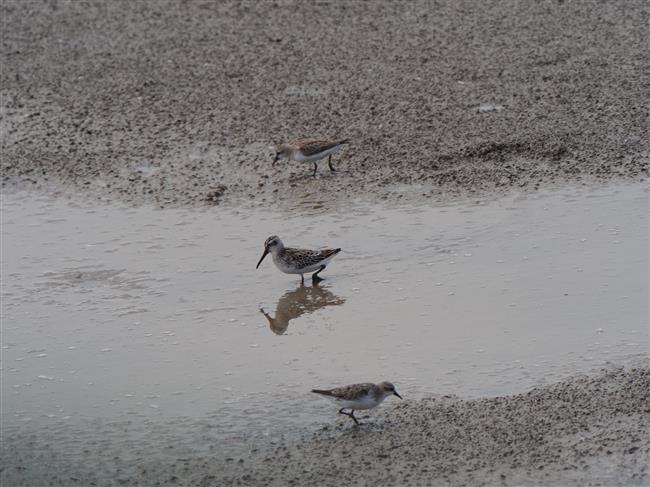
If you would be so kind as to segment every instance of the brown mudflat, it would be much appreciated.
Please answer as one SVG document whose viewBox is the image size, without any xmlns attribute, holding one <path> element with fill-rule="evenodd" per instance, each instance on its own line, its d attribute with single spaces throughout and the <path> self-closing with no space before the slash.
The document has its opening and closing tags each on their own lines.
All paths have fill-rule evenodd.
<svg viewBox="0 0 650 487">
<path fill-rule="evenodd" d="M 103 199 L 171 206 L 228 203 L 299 205 L 306 194 L 318 194 L 324 200 L 444 197 L 568 180 L 581 181 L 637 177 L 648 173 L 647 94 L 650 84 L 647 44 L 648 4 L 642 0 L 621 2 L 567 1 L 518 2 L 426 1 L 404 4 L 387 1 L 373 2 L 372 8 L 362 2 L 257 2 L 253 3 L 145 1 L 133 2 L 30 2 L 7 0 L 2 4 L 3 40 L 1 51 L 3 184 L 69 191 Z M 309 178 L 311 166 L 288 162 L 271 167 L 270 143 L 311 136 L 351 138 L 351 143 L 334 158 L 339 174 Z"/>
<path fill-rule="evenodd" d="M 239 205 L 326 210 L 352 199 L 421 202 L 431 197 L 442 199 L 534 189 L 555 183 L 588 184 L 647 177 L 650 153 L 647 131 L 650 68 L 647 53 L 648 3 L 642 0 L 615 2 L 545 0 L 540 2 L 447 0 L 400 3 L 383 0 L 371 2 L 229 2 L 144 0 L 136 2 L 45 2 L 6 0 L 0 6 L 4 39 L 0 48 L 0 143 L 3 190 L 18 188 L 138 205 L 174 206 Z M 649 478 L 648 363 L 539 387 L 528 393 L 483 398 L 433 397 L 378 409 L 367 428 L 356 431 L 332 421 L 326 430 L 258 445 L 258 451 L 237 458 L 211 431 L 251 423 L 250 411 L 236 404 L 227 420 L 216 407 L 225 389 L 205 387 L 194 403 L 181 396 L 139 399 L 140 416 L 108 418 L 105 429 L 84 423 L 84 412 L 47 409 L 60 401 L 19 401 L 45 387 L 69 386 L 41 363 L 78 349 L 68 339 L 93 330 L 84 322 L 69 334 L 51 333 L 46 342 L 62 345 L 25 361 L 24 350 L 41 351 L 22 342 L 4 352 L 12 365 L 9 406 L 17 406 L 3 442 L 1 480 L 8 485 L 80 484 L 119 485 L 279 485 L 302 484 L 327 485 L 385 483 L 400 485 L 647 485 Z M 45 312 L 25 314 L 13 295 L 4 331 L 41 334 L 41 320 L 62 314 L 59 327 L 73 325 L 70 310 L 41 295 L 69 290 L 73 304 L 82 299 L 76 288 L 90 282 L 128 289 L 104 298 L 131 300 L 147 273 L 160 267 L 159 257 L 140 274 L 123 271 L 123 262 L 77 270 L 52 259 L 52 243 L 66 242 L 70 235 L 36 232 L 48 246 L 31 269 L 9 276 L 32 284 L 16 288 L 31 307 L 50 306 Z M 332 314 L 355 306 L 355 275 L 341 269 L 328 292 L 259 288 L 260 297 L 223 312 L 211 302 L 200 312 L 243 314 L 252 324 L 262 298 L 275 309 L 268 333 L 301 336 L 298 321 L 310 315 L 292 305 L 304 297 Z M 271 167 L 270 144 L 302 137 L 351 139 L 333 159 L 337 174 L 324 167 L 314 179 L 309 165 L 283 162 Z M 604 328 L 605 339 L 590 337 L 601 323 L 591 324 L 564 287 L 581 282 L 571 277 L 564 286 L 541 285 L 574 314 L 565 313 L 566 331 L 589 325 L 582 340 L 607 342 L 619 330 L 615 319 Z M 119 318 L 125 333 L 111 347 L 91 341 L 85 352 L 109 371 L 133 359 L 122 338 L 142 325 Z M 25 220 L 9 215 L 19 229 L 62 228 L 62 221 L 39 221 L 57 205 L 46 202 Z M 619 280 L 639 292 L 647 290 L 646 266 L 623 254 L 634 278 Z M 271 409 L 280 423 L 293 415 L 323 414 L 320 407 L 301 402 L 299 408 Z M 111 395 L 97 407 L 122 411 L 131 399 L 101 385 L 94 389 Z M 149 415 L 173 410 L 172 404 L 193 409 L 193 418 L 149 421 Z M 110 313 L 100 329 L 115 331 L 114 302 L 96 311 L 92 302 L 81 301 L 81 310 Z M 461 296 L 458 286 L 433 293 L 441 304 Z M 448 362 L 439 369 L 422 360 L 419 366 L 435 373 L 455 373 Z M 169 353 L 177 370 L 189 370 L 176 361 L 196 357 L 191 353 Z M 448 240 L 428 242 L 434 255 L 444 255 Z M 624 326 L 637 325 L 636 315 L 618 314 Z M 459 388 L 451 382 L 429 381 L 430 388 Z M 7 262 L 23 264 L 27 245 Z M 95 398 L 76 388 L 66 399 Z M 118 255 L 112 243 L 98 262 Z M 83 238 L 75 241 L 91 251 L 97 242 Z M 213 255 L 215 237 L 199 243 Z M 124 312 L 143 312 L 138 303 L 127 303 Z M 621 306 L 628 292 L 607 296 Z M 166 315 L 153 322 L 169 333 Z M 38 279 L 46 281 L 34 299 L 31 293 Z M 196 414 L 196 405 L 211 408 L 213 415 Z M 617 240 L 618 223 L 603 227 Z M 294 381 L 297 394 L 313 385 Z M 143 370 L 120 377 L 147 378 Z M 133 343 L 145 342 L 155 335 L 149 331 Z M 566 334 L 558 333 L 554 343 L 566 344 Z M 354 330 L 339 323 L 332 333 Z M 19 411 L 34 406 L 34 419 Z M 484 382 L 466 366 L 462 373 Z M 209 285 L 192 275 L 191 285 Z M 162 251 L 156 240 L 146 250 Z M 79 246 L 64 257 L 78 258 Z M 357 342 L 339 339 L 337 348 Z M 122 362 L 110 356 L 129 352 Z M 109 221 L 126 221 L 121 212 Z M 450 270 L 443 285 L 456 279 Z M 179 226 L 191 217 L 179 215 Z M 204 238 L 198 231 L 186 238 Z"/>
<path fill-rule="evenodd" d="M 242 481 L 248 485 L 284 485 L 316 483 L 320 485 L 370 485 L 384 481 L 401 485 L 647 485 L 650 475 L 648 460 L 650 424 L 650 370 L 646 366 L 607 370 L 597 375 L 578 377 L 518 395 L 466 401 L 449 396 L 397 404 L 391 411 L 380 414 L 384 426 L 342 434 L 338 427 L 333 431 L 324 431 L 299 443 L 283 442 L 270 452 L 248 458 L 246 463 L 231 467 L 220 481 L 235 484 Z"/>
</svg>

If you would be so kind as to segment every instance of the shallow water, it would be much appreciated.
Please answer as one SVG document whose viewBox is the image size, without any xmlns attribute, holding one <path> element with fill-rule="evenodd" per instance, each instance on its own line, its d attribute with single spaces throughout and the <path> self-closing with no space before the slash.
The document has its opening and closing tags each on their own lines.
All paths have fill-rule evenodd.
<svg viewBox="0 0 650 487">
<path fill-rule="evenodd" d="M 3 195 L 2 246 L 2 418 L 5 449 L 69 449 L 70 455 L 107 455 L 113 451 L 142 456 L 143 444 L 174 445 L 172 453 L 211 450 L 224 454 L 240 451 L 251 438 L 309 429 L 339 419 L 331 405 L 309 393 L 311 388 L 363 381 L 391 380 L 406 399 L 431 394 L 454 394 L 466 397 L 515 393 L 611 362 L 622 365 L 648 352 L 648 192 L 646 183 L 587 190 L 572 189 L 514 196 L 487 203 L 441 207 L 394 208 L 360 205 L 343 214 L 293 215 L 247 210 L 162 210 L 76 204 L 22 193 Z M 266 236 L 278 233 L 289 246 L 342 246 L 318 287 L 277 271 L 269 258 L 255 270 Z"/>
</svg>

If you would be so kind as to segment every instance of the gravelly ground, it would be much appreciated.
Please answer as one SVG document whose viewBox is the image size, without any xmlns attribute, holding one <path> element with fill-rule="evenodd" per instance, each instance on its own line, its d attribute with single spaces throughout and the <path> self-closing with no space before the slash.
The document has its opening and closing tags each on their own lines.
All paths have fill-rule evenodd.
<svg viewBox="0 0 650 487">
<path fill-rule="evenodd" d="M 370 427 L 352 428 L 345 422 L 331 432 L 325 431 L 302 443 L 278 446 L 274 451 L 259 459 L 255 457 L 230 477 L 225 476 L 226 483 L 293 485 L 370 485 L 385 482 L 396 485 L 647 485 L 650 479 L 650 368 L 639 367 L 604 371 L 597 375 L 577 377 L 554 385 L 537 388 L 525 394 L 468 401 L 451 397 L 434 398 L 400 404 L 376 418 L 366 420 Z"/>
<path fill-rule="evenodd" d="M 259 445 L 247 456 L 236 458 L 219 454 L 219 444 L 210 455 L 174 456 L 174 434 L 165 433 L 165 425 L 135 425 L 131 427 L 152 428 L 150 445 L 140 445 L 138 459 L 126 459 L 127 451 L 103 452 L 114 442 L 119 443 L 119 431 L 109 431 L 99 440 L 96 433 L 79 434 L 63 429 L 8 437 L 3 443 L 3 467 L 0 471 L 0 483 L 13 486 L 58 485 L 171 485 L 196 486 L 237 485 L 423 485 L 478 486 L 482 485 L 607 486 L 649 485 L 650 476 L 650 370 L 646 362 L 626 368 L 611 368 L 586 376 L 578 376 L 519 395 L 469 400 L 447 396 L 420 400 L 388 401 L 365 419 L 359 428 L 333 410 L 331 424 L 300 439 L 278 440 L 272 445 Z M 85 452 L 80 456 L 67 450 Z"/>
<path fill-rule="evenodd" d="M 225 203 L 295 206 L 347 201 L 351 198 L 417 200 L 525 187 L 556 181 L 586 181 L 640 177 L 647 174 L 650 157 L 648 130 L 650 70 L 647 53 L 648 4 L 642 0 L 622 2 L 576 1 L 500 1 L 354 2 L 221 2 L 195 1 L 81 2 L 4 0 L 0 9 L 2 24 L 2 162 L 4 187 L 24 186 L 142 204 L 168 206 Z M 271 166 L 270 143 L 301 136 L 343 136 L 353 140 L 335 159 L 341 171 L 331 176 L 325 164 L 319 178 L 308 177 L 311 168 L 295 163 Z"/>
<path fill-rule="evenodd" d="M 331 207 L 354 199 L 414 201 L 500 192 L 555 183 L 637 179 L 647 176 L 650 151 L 648 131 L 650 72 L 647 51 L 648 4 L 644 1 L 605 2 L 585 0 L 540 2 L 447 0 L 424 2 L 230 2 L 153 0 L 133 2 L 3 0 L 0 9 L 2 27 L 0 113 L 3 189 L 21 188 L 138 204 L 185 206 L 228 204 Z M 359 431 L 342 422 L 298 443 L 281 444 L 238 462 L 213 457 L 158 465 L 120 484 L 239 485 L 361 485 L 387 480 L 396 485 L 647 485 L 650 477 L 647 461 L 650 452 L 649 369 L 644 366 L 573 379 L 521 395 L 468 401 L 455 398 L 434 398 L 381 409 Z M 353 140 L 335 159 L 337 175 L 322 167 L 318 178 L 310 178 L 310 167 L 290 162 L 271 167 L 270 143 L 303 136 L 342 136 Z M 56 448 L 42 470 L 28 472 L 35 481 L 69 483 L 55 467 Z M 84 465 L 73 482 L 110 484 Z M 15 472 L 6 456 L 1 477 L 18 482 L 27 473 Z"/>
</svg>

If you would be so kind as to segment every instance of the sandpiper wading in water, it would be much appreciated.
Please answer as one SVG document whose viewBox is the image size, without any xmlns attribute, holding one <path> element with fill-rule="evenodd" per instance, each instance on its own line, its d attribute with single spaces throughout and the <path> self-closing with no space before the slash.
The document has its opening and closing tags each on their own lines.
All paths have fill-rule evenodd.
<svg viewBox="0 0 650 487">
<path fill-rule="evenodd" d="M 311 279 L 316 282 L 323 280 L 318 275 L 341 250 L 340 248 L 333 249 L 329 248 L 314 250 L 291 248 L 285 247 L 281 239 L 277 236 L 272 236 L 267 238 L 264 244 L 264 251 L 256 267 L 257 269 L 268 253 L 270 253 L 277 268 L 283 272 L 289 274 L 300 274 L 302 283 L 304 280 L 304 274 L 314 272 Z"/>
</svg>

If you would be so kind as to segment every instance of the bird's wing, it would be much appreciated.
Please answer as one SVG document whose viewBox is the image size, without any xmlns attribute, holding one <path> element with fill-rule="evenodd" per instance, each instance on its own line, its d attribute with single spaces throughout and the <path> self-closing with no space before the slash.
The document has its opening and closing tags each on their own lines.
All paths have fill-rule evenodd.
<svg viewBox="0 0 650 487">
<path fill-rule="evenodd" d="M 319 251 L 306 249 L 286 248 L 286 260 L 288 261 L 296 267 L 301 268 L 316 264 L 327 257 L 321 255 Z"/>
<path fill-rule="evenodd" d="M 294 141 L 290 144 L 296 147 L 306 156 L 310 156 L 327 150 L 337 146 L 342 142 L 337 141 L 318 139 L 302 139 L 300 140 Z"/>
<path fill-rule="evenodd" d="M 375 384 L 369 383 L 361 383 L 335 388 L 330 391 L 332 395 L 341 399 L 350 400 L 355 400 L 360 396 L 372 390 Z"/>
</svg>

